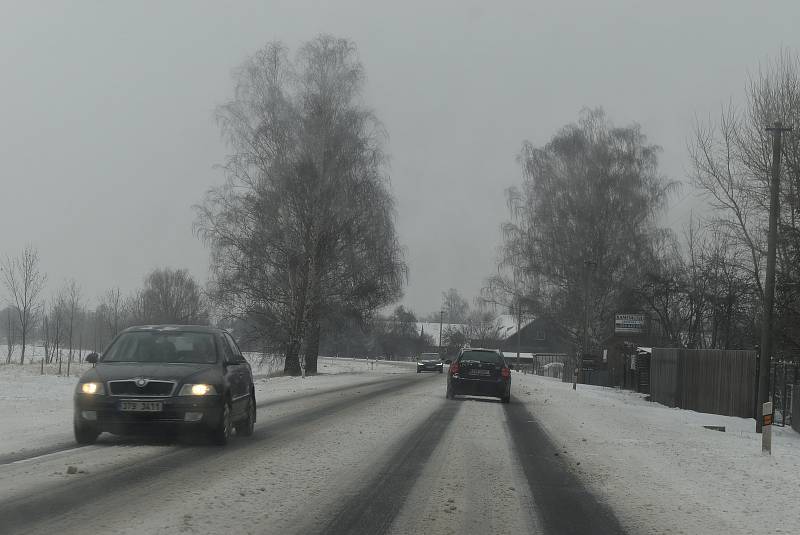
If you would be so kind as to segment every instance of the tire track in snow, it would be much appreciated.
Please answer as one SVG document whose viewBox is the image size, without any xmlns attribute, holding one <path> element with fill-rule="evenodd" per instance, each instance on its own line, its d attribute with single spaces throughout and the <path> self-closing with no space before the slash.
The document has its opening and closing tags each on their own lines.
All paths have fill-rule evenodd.
<svg viewBox="0 0 800 535">
<path fill-rule="evenodd" d="M 410 432 L 406 438 L 394 446 L 394 453 L 377 470 L 377 475 L 363 485 L 342 504 L 338 508 L 339 513 L 321 529 L 320 533 L 340 535 L 355 534 L 378 534 L 387 532 L 396 516 L 404 504 L 413 486 L 462 405 L 462 403 L 445 402 L 425 420 Z"/>
<path fill-rule="evenodd" d="M 114 467 L 47 488 L 4 498 L 0 503 L 0 525 L 2 533 L 30 532 L 43 522 L 52 522 L 63 514 L 72 513 L 83 507 L 95 507 L 106 496 L 127 490 L 179 469 L 190 469 L 209 459 L 240 454 L 250 448 L 259 448 L 260 453 L 272 447 L 269 440 L 302 434 L 304 425 L 312 423 L 343 410 L 419 385 L 421 379 L 413 375 L 374 382 L 366 392 L 322 404 L 313 408 L 279 418 L 257 428 L 252 437 L 232 440 L 225 449 L 213 446 L 193 447 L 176 447 L 146 460 L 119 467 Z M 363 383 L 355 386 L 362 389 L 367 388 Z M 349 387 L 333 391 L 349 390 Z"/>
<path fill-rule="evenodd" d="M 614 535 L 625 533 L 611 509 L 596 498 L 563 461 L 558 448 L 552 442 L 543 429 L 522 403 L 512 398 L 512 403 L 505 406 L 508 427 L 516 453 L 520 461 L 538 512 L 548 532 L 556 534 L 572 534 Z"/>
</svg>

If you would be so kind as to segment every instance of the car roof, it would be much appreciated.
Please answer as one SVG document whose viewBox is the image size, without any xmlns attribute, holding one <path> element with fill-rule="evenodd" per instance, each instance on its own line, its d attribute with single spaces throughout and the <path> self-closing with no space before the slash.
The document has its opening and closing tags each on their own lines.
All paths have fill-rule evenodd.
<svg viewBox="0 0 800 535">
<path fill-rule="evenodd" d="M 228 332 L 224 329 L 222 329 L 205 325 L 189 325 L 167 324 L 160 324 L 158 325 L 147 325 L 133 326 L 126 329 L 122 332 L 168 332 L 173 331 L 218 333 Z"/>
<path fill-rule="evenodd" d="M 500 355 L 501 351 L 497 349 L 481 348 L 469 347 L 467 348 L 463 348 L 461 349 L 461 353 L 472 351 L 481 352 L 490 352 L 495 353 Z"/>
</svg>

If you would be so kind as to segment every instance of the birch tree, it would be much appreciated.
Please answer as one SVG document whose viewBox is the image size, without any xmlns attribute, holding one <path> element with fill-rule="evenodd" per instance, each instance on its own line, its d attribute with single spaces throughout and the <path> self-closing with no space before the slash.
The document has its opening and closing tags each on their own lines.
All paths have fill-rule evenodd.
<svg viewBox="0 0 800 535">
<path fill-rule="evenodd" d="M 18 257 L 6 257 L 0 266 L 2 281 L 7 291 L 9 304 L 16 309 L 21 342 L 20 364 L 24 364 L 27 343 L 30 335 L 33 331 L 36 321 L 37 311 L 41 301 L 41 294 L 46 282 L 46 275 L 40 271 L 40 261 L 38 251 L 32 246 L 26 246 Z"/>
<path fill-rule="evenodd" d="M 220 309 L 235 317 L 258 325 L 263 337 L 284 346 L 286 374 L 299 375 L 302 352 L 308 372 L 315 372 L 321 322 L 326 314 L 357 312 L 364 315 L 398 298 L 406 272 L 394 227 L 394 202 L 389 190 L 382 147 L 385 133 L 375 117 L 361 102 L 364 74 L 352 42 L 323 35 L 303 45 L 292 62 L 284 45 L 272 43 L 246 60 L 237 73 L 234 99 L 218 109 L 219 123 L 233 153 L 225 160 L 226 185 L 210 190 L 198 211 L 197 230 L 210 246 L 212 275 L 210 289 Z"/>
<path fill-rule="evenodd" d="M 615 128 L 601 110 L 586 110 L 576 124 L 565 126 L 542 148 L 525 143 L 519 157 L 524 179 L 522 186 L 508 190 L 508 202 L 511 218 L 503 227 L 504 240 L 501 262 L 522 275 L 524 282 L 538 292 L 529 299 L 550 313 L 578 342 L 584 327 L 584 312 L 588 307 L 590 339 L 597 340 L 608 334 L 616 311 L 638 305 L 630 299 L 630 291 L 639 275 L 639 261 L 662 231 L 656 226 L 656 216 L 663 209 L 674 184 L 658 173 L 658 147 L 649 143 L 638 125 Z M 504 286 L 500 278 L 493 285 Z"/>
</svg>

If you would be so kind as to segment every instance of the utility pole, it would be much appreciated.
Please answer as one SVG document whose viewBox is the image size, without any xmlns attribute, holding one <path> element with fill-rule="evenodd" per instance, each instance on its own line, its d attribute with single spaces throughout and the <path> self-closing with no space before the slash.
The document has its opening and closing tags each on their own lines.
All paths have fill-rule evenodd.
<svg viewBox="0 0 800 535">
<path fill-rule="evenodd" d="M 770 199 L 767 260 L 765 280 L 759 369 L 758 402 L 756 413 L 756 432 L 760 433 L 762 429 L 762 418 L 760 418 L 760 410 L 770 399 L 769 386 L 769 376 L 771 365 L 773 310 L 774 303 L 777 227 L 779 215 L 779 187 L 782 132 L 791 131 L 791 127 L 783 127 L 779 120 L 771 127 L 765 128 L 773 134 L 773 156 L 770 186 Z"/>
<path fill-rule="evenodd" d="M 518 296 L 517 301 L 517 347 L 516 366 L 518 371 L 520 368 L 520 361 L 521 339 L 521 332 L 522 306 L 521 301 Z"/>
<path fill-rule="evenodd" d="M 439 352 L 440 360 L 444 359 L 443 358 L 442 351 L 442 326 L 444 310 L 442 310 L 444 309 L 440 310 L 440 319 L 439 340 Z"/>
<path fill-rule="evenodd" d="M 590 269 L 596 267 L 597 263 L 589 260 L 584 260 L 584 267 L 585 284 L 584 291 L 584 329 L 583 346 L 580 360 L 581 380 L 583 380 L 583 376 L 582 372 L 583 368 L 583 359 L 589 352 L 589 327 L 590 305 Z"/>
</svg>

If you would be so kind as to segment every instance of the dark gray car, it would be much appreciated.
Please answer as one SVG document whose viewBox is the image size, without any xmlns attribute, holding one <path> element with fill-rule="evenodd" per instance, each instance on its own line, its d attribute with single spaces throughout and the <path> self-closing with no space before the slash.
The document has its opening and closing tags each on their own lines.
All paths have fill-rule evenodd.
<svg viewBox="0 0 800 535">
<path fill-rule="evenodd" d="M 417 364 L 417 373 L 420 373 L 424 371 L 432 371 L 442 373 L 443 369 L 443 363 L 438 353 L 423 353 L 418 357 Z"/>
<path fill-rule="evenodd" d="M 513 367 L 505 362 L 503 354 L 499 351 L 490 349 L 462 349 L 456 359 L 451 363 L 447 380 L 446 398 L 452 399 L 457 395 L 486 396 L 500 398 L 503 403 L 509 403 L 510 399 L 511 376 L 510 371 Z"/>
<path fill-rule="evenodd" d="M 82 444 L 93 443 L 100 433 L 131 434 L 180 430 L 202 430 L 207 432 L 215 443 L 226 444 L 234 427 L 239 435 L 251 435 L 257 417 L 252 371 L 231 335 L 224 330 L 201 326 L 158 325 L 129 328 L 118 335 L 102 355 L 90 354 L 85 360 L 96 365 L 81 376 L 74 397 L 74 429 L 76 441 Z"/>
</svg>

